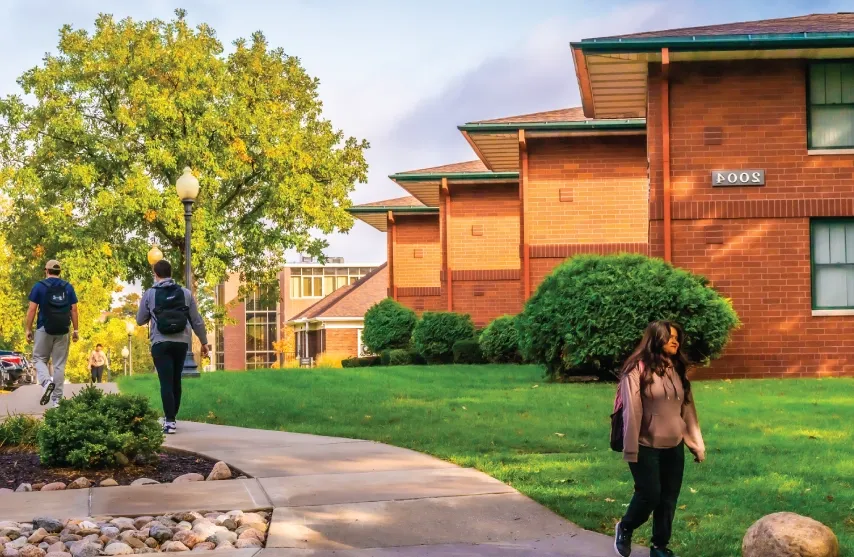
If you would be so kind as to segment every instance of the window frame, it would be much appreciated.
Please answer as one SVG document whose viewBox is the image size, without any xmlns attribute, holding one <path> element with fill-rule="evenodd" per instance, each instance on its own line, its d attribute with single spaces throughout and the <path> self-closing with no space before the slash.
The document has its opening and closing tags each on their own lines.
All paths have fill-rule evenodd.
<svg viewBox="0 0 854 557">
<path fill-rule="evenodd" d="M 812 128 L 813 112 L 813 105 L 811 97 L 812 89 L 812 67 L 820 65 L 841 64 L 850 64 L 854 67 L 854 59 L 849 59 L 828 59 L 824 60 L 814 59 L 808 61 L 805 68 L 806 98 L 806 115 L 807 151 L 849 151 L 854 149 L 854 144 L 845 146 L 836 146 L 830 147 L 813 145 L 813 132 Z M 854 112 L 854 102 L 850 103 L 841 103 L 833 105 L 814 105 L 817 106 L 831 106 L 850 107 Z"/>
<path fill-rule="evenodd" d="M 810 269 L 811 303 L 811 309 L 814 311 L 823 311 L 854 310 L 854 305 L 846 306 L 818 306 L 816 302 L 816 267 L 854 267 L 854 263 L 828 263 L 816 264 L 815 260 L 816 244 L 815 227 L 820 224 L 829 225 L 838 224 L 854 226 L 854 217 L 846 218 L 835 217 L 837 218 L 810 218 L 810 251 L 809 255 Z M 846 259 L 847 257 L 847 243 L 846 245 Z"/>
</svg>

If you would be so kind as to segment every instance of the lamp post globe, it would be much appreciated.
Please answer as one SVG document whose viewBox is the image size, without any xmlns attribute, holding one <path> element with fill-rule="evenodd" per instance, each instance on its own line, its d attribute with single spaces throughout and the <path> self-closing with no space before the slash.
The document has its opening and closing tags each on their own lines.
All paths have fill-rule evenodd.
<svg viewBox="0 0 854 557">
<path fill-rule="evenodd" d="M 127 375 L 127 367 L 129 355 L 129 351 L 127 346 L 126 346 L 122 348 L 121 353 L 122 357 L 124 360 L 125 371 L 125 375 Z"/>
<path fill-rule="evenodd" d="M 200 187 L 199 181 L 194 175 L 190 167 L 185 167 L 182 174 L 176 182 L 176 193 L 184 206 L 185 228 L 185 247 L 184 251 L 185 269 L 185 287 L 193 293 L 192 268 L 191 263 L 192 259 L 191 248 L 191 222 L 193 205 L 199 193 Z M 182 377 L 200 377 L 199 371 L 192 352 L 192 337 L 189 345 L 182 372 Z"/>
<path fill-rule="evenodd" d="M 149 251 L 147 255 L 147 260 L 149 265 L 153 266 L 158 262 L 163 259 L 164 255 L 158 246 L 154 245 Z"/>
</svg>

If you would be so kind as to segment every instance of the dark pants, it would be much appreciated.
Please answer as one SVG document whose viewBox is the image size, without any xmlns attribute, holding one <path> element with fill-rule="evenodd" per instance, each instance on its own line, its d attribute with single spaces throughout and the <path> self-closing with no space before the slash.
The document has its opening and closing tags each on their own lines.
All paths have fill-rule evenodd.
<svg viewBox="0 0 854 557">
<path fill-rule="evenodd" d="M 99 383 L 102 381 L 103 375 L 104 366 L 91 366 L 91 375 L 93 383 Z"/>
<path fill-rule="evenodd" d="M 622 526 L 629 531 L 634 531 L 642 525 L 653 515 L 653 527 L 652 544 L 657 547 L 665 547 L 669 544 L 672 532 L 672 525 L 683 478 L 684 466 L 684 443 L 676 447 L 668 449 L 656 449 L 643 446 L 639 446 L 638 463 L 629 463 L 635 486 L 635 492 L 625 515 L 622 520 Z"/>
<path fill-rule="evenodd" d="M 162 403 L 166 422 L 174 422 L 180 407 L 182 389 L 181 384 L 181 375 L 189 344 L 177 342 L 162 342 L 153 345 L 151 349 L 154 365 L 157 371 L 160 383 Z"/>
</svg>

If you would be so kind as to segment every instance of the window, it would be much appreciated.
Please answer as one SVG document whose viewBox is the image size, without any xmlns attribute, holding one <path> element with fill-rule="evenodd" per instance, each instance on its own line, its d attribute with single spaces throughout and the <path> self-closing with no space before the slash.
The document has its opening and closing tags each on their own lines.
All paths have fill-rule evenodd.
<svg viewBox="0 0 854 557">
<path fill-rule="evenodd" d="M 256 288 L 246 300 L 246 369 L 270 368 L 276 361 L 277 355 L 272 344 L 278 339 L 278 283 L 274 282 Z"/>
<path fill-rule="evenodd" d="M 812 304 L 814 309 L 847 309 L 854 308 L 854 219 L 846 220 L 815 220 L 811 223 L 812 291 Z"/>
<path fill-rule="evenodd" d="M 823 62 L 809 64 L 809 105 L 808 109 L 809 133 L 808 145 L 811 149 L 854 148 L 854 62 Z"/>
<path fill-rule="evenodd" d="M 370 272 L 373 268 L 349 267 L 293 267 L 290 271 L 289 295 L 291 299 L 304 298 L 321 298 L 327 296 L 342 287 L 353 284 Z"/>
</svg>

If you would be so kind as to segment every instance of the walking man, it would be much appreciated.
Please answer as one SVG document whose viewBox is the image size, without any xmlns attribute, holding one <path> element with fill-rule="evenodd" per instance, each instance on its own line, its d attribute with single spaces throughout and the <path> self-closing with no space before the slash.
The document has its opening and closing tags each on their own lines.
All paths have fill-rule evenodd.
<svg viewBox="0 0 854 557">
<path fill-rule="evenodd" d="M 163 431 L 168 434 L 176 433 L 176 417 L 180 407 L 182 391 L 181 381 L 184 362 L 192 340 L 193 331 L 202 344 L 202 355 L 206 356 L 210 350 L 205 326 L 192 293 L 188 289 L 180 287 L 172 278 L 172 268 L 170 263 L 162 259 L 153 266 L 155 284 L 142 297 L 136 319 L 137 324 L 141 326 L 153 321 L 150 331 L 151 352 L 160 383 L 162 403 L 165 417 Z"/>
<path fill-rule="evenodd" d="M 51 404 L 51 408 L 56 407 L 62 398 L 66 364 L 69 350 L 69 332 L 74 342 L 79 341 L 77 299 L 74 288 L 67 282 L 60 279 L 61 267 L 59 261 L 51 260 L 45 264 L 45 279 L 35 284 L 29 295 L 29 306 L 26 319 L 26 336 L 28 342 L 34 342 L 33 355 L 39 383 L 42 387 L 41 405 Z M 37 310 L 36 331 L 32 332 Z M 52 376 L 50 371 L 49 362 L 53 369 Z"/>
<path fill-rule="evenodd" d="M 89 363 L 92 381 L 94 383 L 101 383 L 103 378 L 103 372 L 107 364 L 107 357 L 103 350 L 102 344 L 97 344 L 94 351 L 90 354 Z"/>
</svg>

